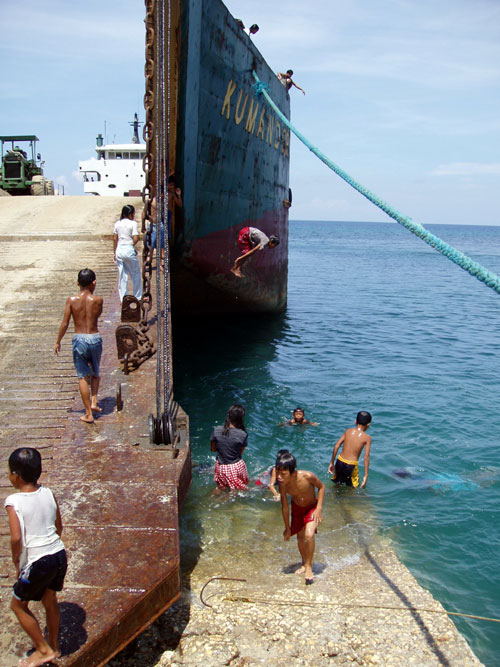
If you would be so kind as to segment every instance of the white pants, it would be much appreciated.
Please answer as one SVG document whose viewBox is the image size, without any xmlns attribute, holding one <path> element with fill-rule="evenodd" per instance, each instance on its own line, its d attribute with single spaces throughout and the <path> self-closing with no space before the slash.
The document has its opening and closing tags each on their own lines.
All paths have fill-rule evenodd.
<svg viewBox="0 0 500 667">
<path fill-rule="evenodd" d="M 116 260 L 119 273 L 118 284 L 120 299 L 122 301 L 124 296 L 127 294 L 128 278 L 131 278 L 133 286 L 133 294 L 139 301 L 142 297 L 142 277 L 139 262 L 137 256 L 137 252 L 132 245 L 118 245 L 116 249 Z"/>
</svg>

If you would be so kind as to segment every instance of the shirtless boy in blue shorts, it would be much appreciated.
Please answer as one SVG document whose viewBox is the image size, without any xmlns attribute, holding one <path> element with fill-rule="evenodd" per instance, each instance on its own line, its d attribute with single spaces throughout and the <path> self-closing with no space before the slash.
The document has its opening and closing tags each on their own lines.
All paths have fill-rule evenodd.
<svg viewBox="0 0 500 667">
<path fill-rule="evenodd" d="M 54 349 L 56 355 L 61 351 L 61 341 L 67 330 L 72 316 L 74 321 L 73 352 L 73 359 L 79 382 L 80 392 L 85 409 L 85 413 L 80 419 L 87 423 L 94 423 L 93 411 L 98 413 L 102 411 L 97 402 L 97 397 L 100 380 L 99 369 L 102 350 L 102 339 L 98 331 L 98 319 L 103 309 L 103 298 L 94 294 L 96 283 L 96 274 L 90 269 L 82 269 L 78 274 L 79 294 L 67 298 L 65 309 Z"/>
<path fill-rule="evenodd" d="M 60 621 L 60 612 L 57 599 L 57 592 L 62 590 L 67 568 L 66 551 L 60 538 L 62 531 L 62 520 L 57 502 L 50 488 L 37 484 L 42 471 L 41 455 L 35 448 L 23 447 L 13 451 L 8 460 L 8 474 L 10 483 L 18 492 L 8 496 L 5 501 L 9 522 L 12 557 L 16 570 L 17 581 L 12 590 L 11 609 L 35 645 L 35 649 L 29 657 L 21 659 L 19 667 L 39 667 L 55 660 L 60 656 L 58 633 Z M 45 609 L 47 632 L 47 641 L 38 622 L 28 606 L 30 601 L 41 601 Z"/>
<path fill-rule="evenodd" d="M 368 475 L 370 457 L 371 437 L 366 432 L 370 425 L 372 418 L 369 412 L 361 411 L 357 413 L 356 422 L 356 426 L 345 431 L 335 445 L 332 455 L 331 461 L 328 468 L 328 472 L 333 475 L 331 480 L 338 484 L 345 484 L 352 487 L 359 487 L 358 459 L 365 448 L 364 463 L 364 475 L 361 488 L 365 487 Z M 341 444 L 343 447 L 341 452 L 335 462 Z"/>
</svg>

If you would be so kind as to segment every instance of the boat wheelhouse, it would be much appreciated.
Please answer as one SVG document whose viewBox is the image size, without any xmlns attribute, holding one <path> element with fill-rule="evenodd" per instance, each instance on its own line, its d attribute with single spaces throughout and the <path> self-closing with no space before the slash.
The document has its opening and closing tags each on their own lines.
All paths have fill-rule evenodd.
<svg viewBox="0 0 500 667">
<path fill-rule="evenodd" d="M 97 135 L 95 149 L 98 157 L 87 160 L 79 161 L 79 172 L 83 175 L 84 193 L 105 196 L 140 196 L 144 187 L 145 177 L 143 167 L 143 160 L 146 150 L 146 145 L 139 143 L 138 134 L 138 128 L 139 122 L 136 114 L 133 122 L 134 128 L 134 135 L 131 143 L 117 144 L 104 144 L 102 134 Z"/>
</svg>

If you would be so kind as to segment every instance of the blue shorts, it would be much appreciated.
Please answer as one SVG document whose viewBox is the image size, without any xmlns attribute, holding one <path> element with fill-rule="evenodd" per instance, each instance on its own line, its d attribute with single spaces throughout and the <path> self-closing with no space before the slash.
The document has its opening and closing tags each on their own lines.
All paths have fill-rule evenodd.
<svg viewBox="0 0 500 667">
<path fill-rule="evenodd" d="M 78 378 L 84 378 L 91 375 L 99 378 L 99 373 L 100 361 L 102 353 L 102 338 L 100 334 L 96 333 L 92 334 L 74 334 L 72 343 L 73 353 L 73 359 Z"/>
<path fill-rule="evenodd" d="M 19 578 L 13 588 L 13 596 L 20 601 L 37 601 L 41 600 L 46 590 L 49 589 L 57 592 L 62 590 L 67 569 L 67 561 L 66 552 L 64 549 L 56 553 L 44 556 L 22 570 Z"/>
<path fill-rule="evenodd" d="M 154 250 L 156 247 L 156 240 L 157 236 L 156 229 L 156 225 L 152 227 L 151 236 L 151 246 Z M 160 224 L 160 247 L 164 247 L 164 224 Z"/>
<path fill-rule="evenodd" d="M 156 240 L 157 236 L 156 229 L 156 225 L 153 225 L 151 231 L 151 246 L 154 250 L 156 246 Z M 163 220 L 160 225 L 160 247 L 164 247 L 164 242 L 165 226 Z M 171 236 L 171 220 L 172 214 L 170 210 L 168 212 L 168 238 L 172 237 Z"/>
</svg>

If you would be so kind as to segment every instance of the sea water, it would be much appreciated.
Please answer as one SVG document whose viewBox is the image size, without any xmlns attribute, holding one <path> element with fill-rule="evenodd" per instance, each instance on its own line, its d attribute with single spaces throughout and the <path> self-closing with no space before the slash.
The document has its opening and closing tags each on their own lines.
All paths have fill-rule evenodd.
<svg viewBox="0 0 500 667">
<path fill-rule="evenodd" d="M 176 333 L 174 380 L 176 397 L 190 416 L 193 462 L 193 485 L 181 519 L 183 563 L 188 569 L 202 552 L 220 575 L 226 561 L 237 558 L 252 562 L 255 573 L 276 576 L 277 562 L 298 560 L 294 550 L 282 542 L 282 514 L 266 488 L 254 482 L 272 464 L 278 449 L 287 448 L 295 454 L 300 467 L 314 471 L 328 486 L 315 561 L 334 571 L 356 561 L 370 540 L 387 539 L 418 580 L 449 610 L 500 619 L 500 582 L 497 563 L 500 546 L 500 452 L 498 412 L 500 296 L 395 223 L 290 222 L 288 306 L 285 315 L 273 317 L 216 316 Z M 213 425 L 222 423 L 228 407 L 236 401 L 245 405 L 248 446 L 244 456 L 252 479 L 248 492 L 213 497 L 213 456 L 208 445 Z M 367 489 L 345 494 L 333 488 L 327 470 L 334 444 L 361 409 L 372 412 L 372 450 Z M 500 227 L 429 225 L 430 231 L 500 275 Z M 500 625 L 493 622 L 452 618 L 485 665 L 500 665 Z M 317 427 L 288 427 L 280 425 L 300 405 Z"/>
</svg>

